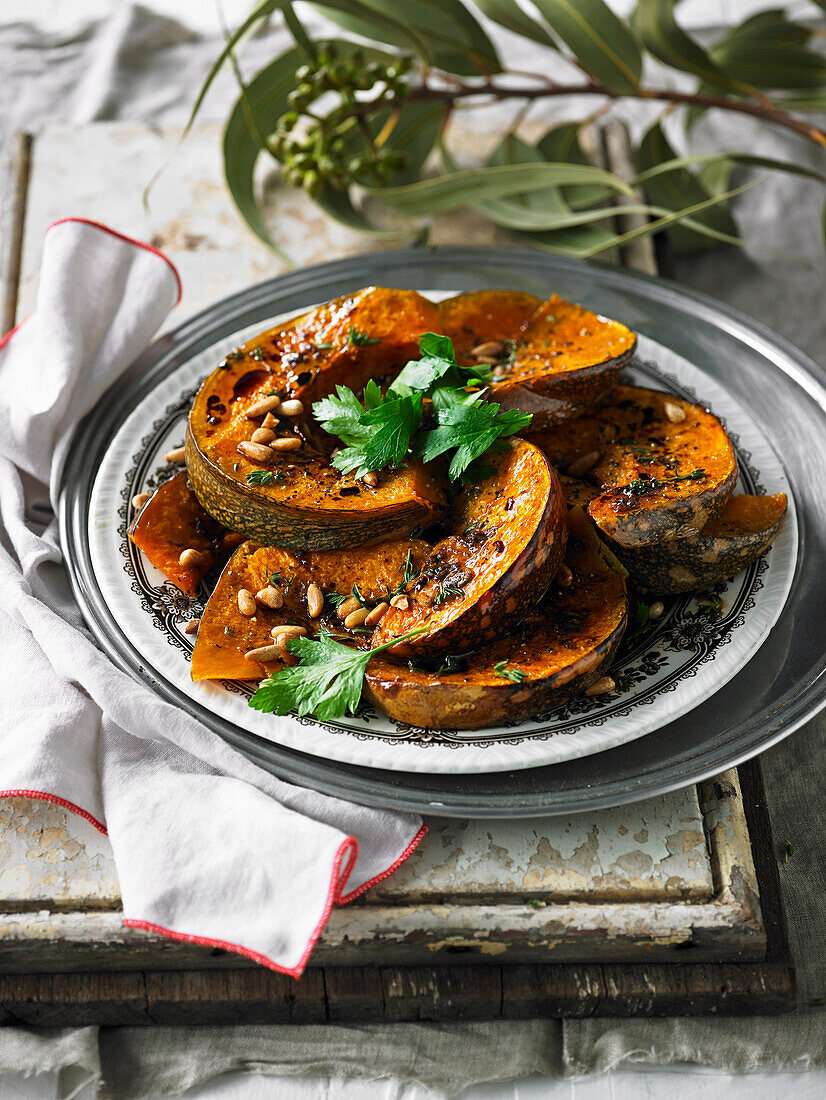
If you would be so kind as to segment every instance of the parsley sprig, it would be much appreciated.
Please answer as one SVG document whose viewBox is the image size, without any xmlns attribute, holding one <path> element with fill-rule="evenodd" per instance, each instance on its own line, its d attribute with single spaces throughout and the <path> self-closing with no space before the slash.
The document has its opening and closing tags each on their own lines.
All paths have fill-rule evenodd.
<svg viewBox="0 0 826 1100">
<path fill-rule="evenodd" d="M 466 368 L 457 363 L 450 338 L 429 332 L 419 339 L 421 359 L 409 361 L 384 395 L 374 380 L 366 383 L 363 404 L 349 387 L 338 386 L 335 394 L 313 404 L 314 415 L 327 432 L 340 438 L 346 446 L 333 458 L 333 465 L 343 472 L 357 471 L 357 475 L 400 464 L 410 449 L 427 463 L 453 450 L 448 475 L 453 481 L 467 473 L 470 481 L 485 472 L 468 468 L 482 455 L 500 445 L 503 438 L 528 428 L 532 415 L 500 410 L 499 404 L 484 399 L 484 388 L 492 377 L 484 365 Z M 424 397 L 431 398 L 435 427 L 422 428 Z"/>
<path fill-rule="evenodd" d="M 289 651 L 300 659 L 299 665 L 279 670 L 261 683 L 249 701 L 249 706 L 262 712 L 283 715 L 293 712 L 299 717 L 310 714 L 324 721 L 356 712 L 361 696 L 365 672 L 371 657 L 428 629 L 425 625 L 370 650 L 358 650 L 336 641 L 328 631 L 322 630 L 315 638 L 293 637 L 286 644 Z"/>
</svg>

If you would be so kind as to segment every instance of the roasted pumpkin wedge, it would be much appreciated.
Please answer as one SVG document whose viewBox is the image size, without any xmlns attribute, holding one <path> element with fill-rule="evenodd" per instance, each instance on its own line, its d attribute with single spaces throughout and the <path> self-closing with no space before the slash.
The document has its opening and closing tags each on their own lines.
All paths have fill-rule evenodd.
<svg viewBox="0 0 826 1100">
<path fill-rule="evenodd" d="M 737 480 L 737 464 L 732 444 L 720 420 L 706 409 L 661 391 L 621 385 L 598 413 L 528 437 L 544 450 L 553 463 L 569 473 L 592 461 L 587 477 L 603 490 L 588 504 L 588 513 L 612 547 L 629 549 L 668 542 L 695 534 L 722 512 Z"/>
<path fill-rule="evenodd" d="M 310 404 L 343 382 L 357 391 L 369 378 L 392 378 L 409 359 L 419 357 L 417 337 L 439 324 L 436 307 L 414 292 L 370 287 L 350 297 L 334 300 L 253 339 L 230 355 L 202 384 L 189 415 L 185 457 L 192 486 L 205 509 L 228 527 L 257 540 L 299 550 L 345 548 L 383 540 L 431 523 L 445 506 L 440 482 L 416 460 L 379 474 L 376 487 L 340 473 L 328 463 L 333 441 L 312 425 Z M 272 428 L 262 426 L 268 412 Z"/>
<path fill-rule="evenodd" d="M 417 727 L 444 729 L 474 729 L 515 724 L 555 709 L 596 681 L 610 664 L 621 641 L 627 623 L 627 601 L 623 568 L 600 540 L 580 508 L 570 513 L 571 531 L 565 560 L 574 578 L 569 588 L 552 587 L 543 603 L 529 608 L 522 619 L 510 624 L 515 633 L 497 641 L 477 653 L 449 660 L 437 673 L 395 664 L 383 654 L 373 658 L 368 666 L 364 696 L 398 722 Z"/>
<path fill-rule="evenodd" d="M 452 507 L 450 533 L 434 547 L 416 580 L 411 582 L 401 606 L 392 606 L 374 632 L 373 645 L 379 645 L 426 625 L 426 631 L 395 649 L 396 655 L 432 656 L 450 650 L 465 651 L 498 637 L 509 620 L 542 597 L 562 560 L 567 536 L 566 505 L 557 477 L 540 449 L 518 439 L 509 442 L 501 453 L 487 456 L 494 471 L 478 484 L 464 488 Z"/>
<path fill-rule="evenodd" d="M 479 291 L 460 295 L 439 305 L 443 331 L 453 339 L 461 363 L 497 359 L 491 397 L 503 407 L 533 414 L 534 431 L 585 414 L 606 398 L 615 384 L 619 370 L 632 358 L 637 337 L 624 325 L 554 296 L 544 303 L 530 295 L 503 291 Z"/>
<path fill-rule="evenodd" d="M 215 563 L 220 553 L 220 541 L 226 530 L 204 511 L 188 483 L 186 474 L 181 472 L 162 483 L 141 510 L 128 533 L 132 542 L 172 583 L 188 596 L 195 597 L 201 579 Z"/>
<path fill-rule="evenodd" d="M 325 596 L 336 592 L 346 597 L 356 588 L 367 605 L 378 602 L 399 589 L 406 575 L 421 568 L 431 548 L 422 540 L 395 540 L 358 550 L 309 552 L 298 555 L 279 547 L 261 547 L 249 540 L 238 548 L 222 572 L 201 620 L 192 657 L 191 673 L 193 680 L 216 679 L 258 679 L 267 671 L 284 666 L 284 661 L 262 662 L 247 660 L 245 653 L 272 643 L 271 628 L 287 624 L 304 626 L 311 635 L 322 625 L 339 634 L 348 634 L 328 601 L 322 614 L 311 620 L 306 597 L 310 583 L 318 584 Z M 253 597 L 269 589 L 269 595 L 255 601 L 254 614 L 244 615 L 239 604 L 239 591 L 247 592 Z M 267 606 L 266 599 L 272 604 L 284 599 L 280 607 Z M 354 644 L 368 636 L 353 636 Z"/>
<path fill-rule="evenodd" d="M 734 576 L 760 557 L 769 547 L 780 530 L 787 508 L 786 494 L 760 496 L 737 494 L 729 499 L 719 517 L 709 522 L 699 534 L 665 544 L 651 546 L 635 551 L 619 551 L 618 556 L 628 570 L 632 584 L 642 595 L 666 595 L 705 589 Z"/>
</svg>

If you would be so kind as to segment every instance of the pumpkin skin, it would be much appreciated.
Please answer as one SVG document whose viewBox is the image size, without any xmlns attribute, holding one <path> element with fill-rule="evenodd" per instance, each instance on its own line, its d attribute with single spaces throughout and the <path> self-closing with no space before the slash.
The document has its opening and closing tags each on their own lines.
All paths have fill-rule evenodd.
<svg viewBox="0 0 826 1100">
<path fill-rule="evenodd" d="M 729 499 L 719 517 L 709 522 L 700 533 L 681 540 L 633 551 L 619 551 L 618 556 L 629 573 L 632 584 L 643 596 L 676 594 L 704 589 L 731 578 L 751 564 L 767 550 L 780 530 L 787 508 L 786 494 L 762 496 L 738 494 Z"/>
<path fill-rule="evenodd" d="M 348 595 L 355 583 L 367 602 L 377 602 L 385 598 L 387 589 L 395 591 L 400 584 L 408 554 L 413 568 L 420 569 L 430 550 L 429 544 L 420 540 L 401 539 L 358 550 L 309 552 L 298 555 L 279 547 L 261 547 L 248 540 L 237 549 L 223 571 L 202 616 L 192 656 L 191 675 L 194 681 L 209 679 L 257 679 L 286 665 L 281 659 L 266 663 L 248 661 L 244 655 L 252 649 L 273 643 L 270 632 L 273 627 L 289 623 L 306 627 L 310 636 L 323 626 L 336 634 L 345 634 L 343 625 L 327 606 L 319 619 L 309 619 L 306 600 L 308 585 L 314 582 L 327 594 L 335 591 Z M 238 591 L 244 588 L 253 594 L 268 586 L 279 573 L 284 597 L 284 606 L 277 610 L 259 604 L 254 617 L 241 616 L 238 606 Z M 364 644 L 366 636 L 353 636 L 354 645 Z"/>
<path fill-rule="evenodd" d="M 571 530 L 566 559 L 574 577 L 571 586 L 562 590 L 554 585 L 541 605 L 530 608 L 513 636 L 501 638 L 479 653 L 473 654 L 453 672 L 433 672 L 397 665 L 383 653 L 369 661 L 364 696 L 396 721 L 417 727 L 456 730 L 515 724 L 554 709 L 595 682 L 611 664 L 627 624 L 627 601 L 624 570 L 600 541 L 581 509 L 574 508 L 570 514 Z M 510 669 L 520 669 L 526 676 L 518 683 L 496 674 L 495 665 L 504 660 Z"/>
<path fill-rule="evenodd" d="M 299 550 L 344 548 L 381 541 L 430 524 L 444 509 L 444 494 L 440 482 L 416 460 L 379 473 L 376 488 L 338 472 L 328 461 L 334 442 L 312 422 L 311 404 L 342 382 L 357 390 L 370 378 L 394 377 L 407 361 L 420 355 L 416 338 L 439 322 L 435 306 L 414 292 L 369 287 L 355 295 L 331 302 L 252 339 L 232 354 L 203 382 L 190 411 L 186 439 L 186 462 L 191 483 L 202 506 L 225 526 L 259 541 Z M 275 434 L 282 435 L 296 428 L 304 443 L 299 451 L 275 452 L 264 466 L 238 453 L 238 443 L 248 440 L 261 421 L 246 418 L 248 408 L 272 391 L 303 403 L 306 411 L 298 420 L 281 417 Z M 247 476 L 261 467 L 273 472 L 273 480 L 267 485 L 248 485 Z M 347 336 L 352 328 L 379 342 L 355 347 Z"/>
<path fill-rule="evenodd" d="M 616 551 L 666 543 L 694 535 L 722 512 L 737 480 L 736 456 L 722 422 L 708 410 L 661 391 L 622 385 L 616 388 L 609 402 L 592 415 L 529 436 L 562 470 L 587 453 L 599 452 L 600 458 L 588 474 L 588 479 L 602 490 L 588 505 L 588 513 L 609 545 Z M 625 487 L 640 487 L 646 478 L 664 480 L 687 476 L 697 469 L 705 472 L 701 478 L 673 481 L 650 492 L 635 492 Z M 666 405 L 676 406 L 686 414 L 682 421 L 672 422 L 665 413 Z"/>
<path fill-rule="evenodd" d="M 131 541 L 179 590 L 191 597 L 196 596 L 199 583 L 219 558 L 221 537 L 226 530 L 204 511 L 188 483 L 186 473 L 180 472 L 161 484 L 141 510 L 128 532 Z M 204 559 L 198 567 L 181 565 L 179 559 L 182 552 L 190 548 L 199 551 Z"/>
<path fill-rule="evenodd" d="M 567 522 L 564 495 L 554 472 L 541 450 L 516 438 L 499 454 L 487 455 L 494 472 L 478 484 L 465 487 L 451 509 L 450 534 L 435 546 L 417 579 L 407 586 L 408 608 L 391 607 L 374 632 L 372 644 L 376 646 L 391 642 L 393 638 L 426 625 L 427 631 L 393 648 L 394 655 L 429 656 L 450 651 L 465 651 L 495 639 L 506 629 L 506 623 L 540 600 L 563 559 L 567 537 Z"/>
<path fill-rule="evenodd" d="M 503 291 L 475 291 L 458 296 L 439 304 L 442 330 L 453 339 L 459 361 L 469 366 L 475 361 L 469 353 L 473 347 L 491 340 L 509 340 L 512 354 L 505 356 L 495 371 L 490 397 L 503 407 L 533 414 L 533 431 L 583 415 L 599 405 L 612 391 L 620 369 L 630 361 L 636 345 L 636 337 L 627 327 L 553 295 L 547 302 L 526 294 Z"/>
</svg>

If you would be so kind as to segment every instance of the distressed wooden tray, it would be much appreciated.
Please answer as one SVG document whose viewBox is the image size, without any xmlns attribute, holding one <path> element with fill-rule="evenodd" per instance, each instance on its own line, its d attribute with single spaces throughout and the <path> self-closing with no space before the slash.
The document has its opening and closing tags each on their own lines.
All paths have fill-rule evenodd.
<svg viewBox="0 0 826 1100">
<path fill-rule="evenodd" d="M 781 1012 L 794 1006 L 794 975 L 787 944 L 777 870 L 758 765 L 753 761 L 696 789 L 585 818 L 510 823 L 432 822 L 430 835 L 402 872 L 366 894 L 360 902 L 334 912 L 304 977 L 298 983 L 222 951 L 164 940 L 123 926 L 108 844 L 88 823 L 52 805 L 12 799 L 0 807 L 7 866 L 0 921 L 0 1020 L 46 1025 L 385 1020 L 444 1020 L 554 1016 Z"/>
<path fill-rule="evenodd" d="M 223 952 L 165 940 L 122 925 L 119 891 L 107 841 L 86 822 L 51 805 L 23 799 L 0 801 L 0 1021 L 47 1025 L 457 1019 L 553 1016 L 780 1012 L 794 1006 L 794 975 L 785 935 L 777 868 L 758 764 L 754 761 L 709 782 L 642 803 L 574 818 L 508 821 L 431 821 L 428 839 L 405 867 L 351 906 L 335 911 L 300 983 Z M 47 131 L 34 142 L 22 136 L 8 151 L 1 192 L 0 300 L 6 328 L 31 308 L 42 234 L 49 222 L 69 213 L 101 219 L 166 248 L 183 273 L 187 312 L 273 273 L 274 261 L 230 216 L 214 156 L 218 134 L 212 127 L 194 131 L 184 160 L 174 163 L 147 216 L 140 208 L 133 166 L 162 160 L 162 136 L 145 126 L 117 123 Z M 302 195 L 289 192 L 281 213 L 295 233 L 290 252 L 303 263 L 375 245 L 319 219 Z M 493 241 L 502 233 L 470 215 L 435 220 L 434 239 Z M 593 143 L 594 157 L 624 173 L 627 143 L 615 126 Z M 656 271 L 651 242 L 638 241 L 617 260 L 641 270 Z"/>
</svg>

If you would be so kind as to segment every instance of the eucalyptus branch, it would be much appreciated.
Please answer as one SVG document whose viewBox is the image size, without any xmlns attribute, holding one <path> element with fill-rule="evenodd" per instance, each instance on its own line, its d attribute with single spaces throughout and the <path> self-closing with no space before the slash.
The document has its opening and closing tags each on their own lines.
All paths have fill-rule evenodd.
<svg viewBox="0 0 826 1100">
<path fill-rule="evenodd" d="M 826 149 L 826 130 L 808 122 L 804 114 L 826 100 L 826 58 L 807 46 L 813 31 L 776 7 L 750 16 L 706 50 L 680 27 L 667 0 L 637 0 L 630 20 L 619 19 L 604 0 L 587 0 L 588 19 L 577 18 L 576 5 L 536 0 L 532 15 L 511 0 L 444 0 L 444 4 L 376 5 L 359 0 L 318 0 L 316 6 L 348 33 L 356 32 L 368 45 L 340 37 L 313 43 L 289 0 L 258 0 L 255 9 L 227 41 L 196 98 L 188 129 L 219 69 L 235 62 L 234 51 L 249 29 L 278 8 L 297 42 L 243 86 L 223 136 L 226 180 L 239 211 L 262 241 L 274 248 L 255 185 L 254 168 L 262 149 L 273 155 L 287 184 L 303 188 L 327 214 L 349 228 L 384 238 L 393 232 L 372 220 L 375 207 L 391 207 L 420 223 L 441 211 L 469 205 L 492 222 L 545 248 L 590 257 L 624 242 L 604 224 L 615 215 L 614 194 L 628 190 L 629 182 L 590 165 L 578 136 L 584 120 L 549 125 L 538 142 L 520 140 L 515 129 L 533 104 L 561 97 L 595 96 L 594 119 L 622 99 L 663 103 L 666 114 L 683 106 L 687 133 L 695 116 L 709 108 L 742 115 L 782 128 Z M 826 183 L 820 168 L 735 151 L 679 156 L 671 146 L 659 117 L 639 140 L 634 153 L 643 190 L 637 212 L 649 218 L 634 233 L 667 232 L 674 248 L 699 248 L 714 243 L 740 243 L 729 203 L 741 191 L 725 189 L 730 164 L 749 164 Z M 449 170 L 433 179 L 425 169 L 431 152 L 444 143 L 450 121 L 461 108 L 478 110 L 507 100 L 516 104 L 515 122 L 486 163 L 470 171 Z M 474 11 L 575 64 L 584 75 L 561 84 L 548 74 L 506 68 Z M 642 83 L 646 55 L 696 80 L 693 92 Z M 772 96 L 798 88 L 807 94 L 787 101 Z"/>
<path fill-rule="evenodd" d="M 826 132 L 777 108 L 768 100 L 759 103 L 697 92 L 681 92 L 676 90 L 640 87 L 639 91 L 616 93 L 601 84 L 590 81 L 577 85 L 557 84 L 537 75 L 536 80 L 543 80 L 542 86 L 508 87 L 501 86 L 490 80 L 472 85 L 457 81 L 458 86 L 448 89 L 435 88 L 431 85 L 414 86 L 403 98 L 388 100 L 387 104 L 401 107 L 405 102 L 440 101 L 453 106 L 458 100 L 479 96 L 488 96 L 490 101 L 512 99 L 536 100 L 560 96 L 599 95 L 611 99 L 634 98 L 719 109 L 748 115 L 786 128 L 814 142 L 822 147 L 826 147 Z"/>
</svg>

